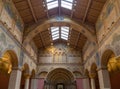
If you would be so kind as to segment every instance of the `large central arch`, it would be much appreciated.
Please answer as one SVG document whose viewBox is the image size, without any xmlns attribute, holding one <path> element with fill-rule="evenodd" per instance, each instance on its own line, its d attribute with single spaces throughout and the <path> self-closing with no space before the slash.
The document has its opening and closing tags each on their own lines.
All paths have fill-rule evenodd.
<svg viewBox="0 0 120 89">
<path fill-rule="evenodd" d="M 48 20 L 47 20 L 41 24 L 35 27 L 34 30 L 30 31 L 26 36 L 24 40 L 24 44 L 26 44 L 30 42 L 34 37 L 42 31 L 44 31 L 44 30 L 49 28 L 51 26 L 65 26 L 65 25 L 69 26 L 75 30 L 81 33 L 87 37 L 88 39 L 89 40 L 93 42 L 96 42 L 96 38 L 95 34 L 91 33 L 86 27 L 75 22 L 68 18 L 65 18 L 61 20 L 57 20 L 56 18 L 52 18 Z"/>
<path fill-rule="evenodd" d="M 62 68 L 57 68 L 55 69 L 54 69 L 48 73 L 47 78 L 46 76 L 46 81 L 53 83 L 69 83 L 74 81 L 74 76 L 72 72 L 66 69 Z"/>
</svg>

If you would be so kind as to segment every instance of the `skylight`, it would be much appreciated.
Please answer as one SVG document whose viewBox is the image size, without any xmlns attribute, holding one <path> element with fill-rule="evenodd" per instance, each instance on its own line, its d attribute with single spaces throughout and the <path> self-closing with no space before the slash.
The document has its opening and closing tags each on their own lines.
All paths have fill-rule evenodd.
<svg viewBox="0 0 120 89">
<path fill-rule="evenodd" d="M 52 40 L 54 40 L 59 39 L 59 27 L 51 27 Z"/>
<path fill-rule="evenodd" d="M 71 10 L 72 10 L 73 0 L 61 0 L 61 7 Z"/>
<path fill-rule="evenodd" d="M 63 26 L 65 27 L 61 27 L 61 38 L 65 40 L 68 40 L 69 31 L 69 27 Z"/>
<path fill-rule="evenodd" d="M 47 6 L 48 10 L 58 7 L 58 0 L 46 0 L 47 4 Z"/>
<path fill-rule="evenodd" d="M 60 39 L 67 40 L 68 40 L 69 31 L 69 27 L 65 26 L 62 26 L 60 31 L 60 27 L 51 27 L 51 30 L 52 40 L 56 40 L 62 38 Z"/>
</svg>

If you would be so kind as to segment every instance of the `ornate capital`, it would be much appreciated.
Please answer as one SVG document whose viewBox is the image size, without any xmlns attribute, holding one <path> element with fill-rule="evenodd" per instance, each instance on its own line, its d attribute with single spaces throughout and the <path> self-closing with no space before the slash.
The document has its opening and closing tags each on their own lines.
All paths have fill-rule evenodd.
<svg viewBox="0 0 120 89">
<path fill-rule="evenodd" d="M 96 74 L 97 73 L 90 73 L 89 76 L 91 78 L 95 78 Z"/>
</svg>

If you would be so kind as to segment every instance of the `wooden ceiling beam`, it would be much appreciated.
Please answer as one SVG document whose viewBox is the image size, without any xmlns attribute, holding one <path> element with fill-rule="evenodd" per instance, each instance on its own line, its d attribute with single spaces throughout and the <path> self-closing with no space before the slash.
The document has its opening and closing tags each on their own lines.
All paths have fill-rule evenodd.
<svg viewBox="0 0 120 89">
<path fill-rule="evenodd" d="M 75 42 L 75 47 L 74 47 L 75 49 L 79 41 L 81 34 L 82 33 L 79 33 L 77 39 L 76 44 Z"/>
<path fill-rule="evenodd" d="M 39 33 L 41 40 L 43 47 L 45 47 L 45 44 L 43 38 L 42 39 L 42 35 L 43 34 Z"/>
<path fill-rule="evenodd" d="M 85 22 L 88 12 L 89 9 L 91 4 L 92 0 L 89 0 L 85 13 L 84 17 L 83 18 L 83 24 Z"/>
<path fill-rule="evenodd" d="M 32 15 L 36 23 L 37 23 L 37 17 L 35 15 L 32 5 L 30 0 L 27 0 L 29 6 L 32 13 Z"/>
</svg>

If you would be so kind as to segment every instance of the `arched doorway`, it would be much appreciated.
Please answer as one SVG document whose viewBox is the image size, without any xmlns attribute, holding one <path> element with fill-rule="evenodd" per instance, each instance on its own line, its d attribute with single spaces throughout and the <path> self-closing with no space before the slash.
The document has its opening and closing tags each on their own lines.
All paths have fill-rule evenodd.
<svg viewBox="0 0 120 89">
<path fill-rule="evenodd" d="M 48 73 L 46 80 L 47 83 L 46 83 L 49 88 L 50 89 L 75 89 L 75 87 L 73 87 L 74 77 L 72 73 L 68 70 L 63 68 L 57 68 L 53 70 Z"/>
<path fill-rule="evenodd" d="M 25 89 L 26 79 L 29 78 L 30 78 L 29 72 L 30 73 L 29 67 L 27 63 L 26 62 L 23 66 L 22 77 L 21 78 L 21 82 L 20 89 Z M 29 89 L 29 88 L 28 87 L 28 89 Z"/>
<path fill-rule="evenodd" d="M 110 80 L 111 86 L 112 89 L 120 89 L 120 83 L 119 85 L 120 79 L 119 81 L 120 77 L 120 58 L 119 57 L 115 57 L 115 53 L 111 50 L 107 50 L 103 53 L 102 57 L 102 61 L 101 59 L 102 63 L 101 61 L 102 65 L 102 66 L 106 66 L 109 73 Z"/>
<path fill-rule="evenodd" d="M 0 88 L 3 89 L 8 89 L 10 75 L 12 70 L 12 68 L 17 67 L 18 67 L 18 60 L 16 54 L 11 50 L 7 50 L 3 55 L 1 59 L 0 57 Z"/>
<path fill-rule="evenodd" d="M 90 70 L 89 77 L 90 75 L 92 82 L 91 80 L 91 85 L 92 89 L 93 89 L 94 86 L 94 89 L 100 89 L 99 81 L 97 69 L 97 65 L 94 63 L 93 63 Z"/>
</svg>

